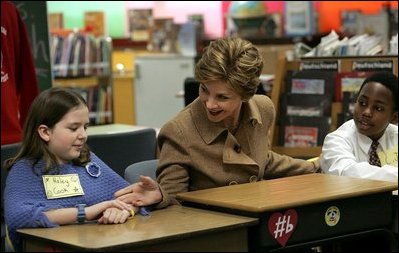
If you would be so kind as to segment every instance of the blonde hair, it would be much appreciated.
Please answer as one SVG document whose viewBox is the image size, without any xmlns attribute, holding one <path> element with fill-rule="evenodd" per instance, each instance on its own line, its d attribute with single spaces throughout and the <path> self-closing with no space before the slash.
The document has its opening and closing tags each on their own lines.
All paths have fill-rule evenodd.
<svg viewBox="0 0 399 253">
<path fill-rule="evenodd" d="M 252 97 L 255 93 L 260 82 L 259 77 L 262 71 L 263 65 L 263 60 L 257 48 L 250 42 L 240 38 L 222 38 L 211 42 L 209 46 L 205 48 L 202 57 L 196 65 L 195 70 L 195 77 L 199 82 L 216 81 L 224 81 L 231 85 L 234 90 L 240 95 L 242 99 L 246 100 Z"/>
</svg>

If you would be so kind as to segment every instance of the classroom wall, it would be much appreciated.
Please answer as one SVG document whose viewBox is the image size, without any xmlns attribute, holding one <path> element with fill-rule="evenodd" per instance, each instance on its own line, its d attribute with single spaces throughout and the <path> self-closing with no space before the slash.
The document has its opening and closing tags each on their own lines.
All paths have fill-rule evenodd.
<svg viewBox="0 0 399 253">
<path fill-rule="evenodd" d="M 330 31 L 333 29 L 337 31 L 339 30 L 341 25 L 340 18 L 340 12 L 343 10 L 360 10 L 366 14 L 377 14 L 382 9 L 383 5 L 389 3 L 392 9 L 398 9 L 398 1 L 314 1 L 314 7 L 318 14 L 319 20 L 319 33 L 325 33 Z M 268 13 L 275 13 L 275 12 L 283 14 L 284 12 L 284 1 L 263 1 Z M 230 5 L 232 1 L 222 1 L 222 9 L 223 15 L 227 15 Z M 224 31 L 227 26 L 226 21 L 223 21 Z"/>
<path fill-rule="evenodd" d="M 210 38 L 214 38 L 221 37 L 223 33 L 221 1 L 187 1 L 183 2 L 167 1 L 103 1 L 99 2 L 83 1 L 47 1 L 48 13 L 62 12 L 64 16 L 64 27 L 67 29 L 80 28 L 84 28 L 84 11 L 104 11 L 106 15 L 107 29 L 109 36 L 114 37 L 124 37 L 128 36 L 127 17 L 127 9 L 133 9 L 152 8 L 154 17 L 156 18 L 167 17 L 173 17 L 175 23 L 183 23 L 187 21 L 187 15 L 192 14 L 203 14 L 205 22 L 205 34 Z"/>
<path fill-rule="evenodd" d="M 127 10 L 131 8 L 153 8 L 153 13 L 155 18 L 166 17 L 174 17 L 175 23 L 183 23 L 187 21 L 187 15 L 200 13 L 204 15 L 205 23 L 205 32 L 208 37 L 213 38 L 223 36 L 226 28 L 226 16 L 230 5 L 232 1 L 182 1 L 178 2 L 172 1 L 103 1 L 99 2 L 83 1 L 47 1 L 48 13 L 60 12 L 64 12 L 64 25 L 66 29 L 79 28 L 83 28 L 83 19 L 85 11 L 103 11 L 106 13 L 107 25 L 107 31 L 111 37 L 123 37 L 128 36 L 127 29 Z M 398 1 L 314 1 L 319 17 L 319 29 L 321 33 L 329 32 L 332 28 L 338 31 L 341 25 L 340 20 L 340 11 L 358 9 L 367 14 L 371 14 L 378 13 L 384 4 L 389 3 L 392 8 L 398 8 Z M 284 1 L 263 1 L 269 13 L 277 12 L 284 13 Z"/>
<path fill-rule="evenodd" d="M 320 5 L 319 10 L 319 18 L 320 32 L 327 32 L 333 29 L 338 30 L 341 25 L 340 18 L 340 12 L 343 10 L 361 10 L 365 14 L 375 14 L 379 13 L 382 8 L 384 4 L 388 3 L 392 6 L 390 7 L 396 9 L 398 8 L 398 1 L 319 1 Z"/>
<path fill-rule="evenodd" d="M 79 29 L 84 28 L 84 12 L 89 11 L 101 11 L 105 12 L 107 26 L 106 31 L 110 37 L 124 37 L 125 29 L 125 15 L 125 1 L 56 1 L 47 1 L 47 5 L 48 13 L 62 12 L 64 17 L 64 28 L 68 29 L 79 28 Z"/>
<path fill-rule="evenodd" d="M 169 17 L 173 17 L 175 23 L 183 23 L 187 22 L 188 15 L 195 14 L 202 14 L 204 18 L 205 34 L 208 38 L 217 38 L 223 36 L 223 19 L 221 5 L 222 5 L 221 1 L 178 1 L 180 2 L 172 1 L 126 1 L 126 9 L 152 8 L 154 17 L 156 18 Z"/>
</svg>

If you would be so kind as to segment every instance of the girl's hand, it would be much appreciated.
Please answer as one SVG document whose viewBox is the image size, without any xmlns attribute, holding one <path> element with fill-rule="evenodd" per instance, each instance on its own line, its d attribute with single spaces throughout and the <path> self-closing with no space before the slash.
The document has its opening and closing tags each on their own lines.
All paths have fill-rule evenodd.
<svg viewBox="0 0 399 253">
<path fill-rule="evenodd" d="M 128 211 L 124 209 L 123 210 L 113 207 L 106 209 L 103 213 L 102 217 L 99 220 L 98 218 L 98 223 L 103 224 L 120 224 L 125 223 L 131 214 L 130 211 Z"/>
</svg>

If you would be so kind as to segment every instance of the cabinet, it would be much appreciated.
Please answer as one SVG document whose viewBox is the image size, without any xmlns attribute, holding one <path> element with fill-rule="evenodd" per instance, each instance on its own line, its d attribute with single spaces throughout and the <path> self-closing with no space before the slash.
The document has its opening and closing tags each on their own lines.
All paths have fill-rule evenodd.
<svg viewBox="0 0 399 253">
<path fill-rule="evenodd" d="M 282 118 L 280 103 L 281 96 L 287 93 L 285 79 L 288 70 L 302 70 L 307 66 L 312 65 L 333 63 L 337 65 L 337 76 L 343 73 L 361 71 L 373 71 L 386 70 L 393 71 L 394 75 L 398 75 L 398 61 L 397 56 L 359 56 L 355 57 L 334 57 L 304 58 L 294 61 L 288 61 L 283 57 L 279 57 L 277 68 L 274 85 L 271 94 L 271 98 L 276 108 L 276 119 Z M 278 119 L 272 127 L 270 133 L 272 137 L 272 150 L 278 153 L 296 157 L 307 158 L 319 156 L 321 152 L 321 146 L 307 147 L 284 147 L 279 144 L 279 132 L 281 129 Z M 338 126 L 338 114 L 342 112 L 342 103 L 333 101 L 331 107 L 329 132 L 334 131 Z M 338 86 L 337 82 L 335 82 L 335 88 L 339 87 Z"/>
<path fill-rule="evenodd" d="M 184 108 L 184 98 L 181 94 L 183 87 L 185 78 L 194 76 L 194 58 L 171 54 L 155 54 L 151 55 L 140 56 L 135 59 L 135 97 L 136 123 L 139 125 L 160 128 L 165 123 L 176 115 L 180 110 Z"/>
<path fill-rule="evenodd" d="M 51 58 L 53 68 L 52 69 L 54 77 L 53 86 L 67 87 L 71 87 L 79 91 L 88 103 L 90 123 L 94 125 L 113 123 L 113 115 L 112 110 L 113 106 L 112 97 L 111 52 L 111 39 L 107 37 L 101 37 L 95 38 L 93 35 L 79 32 L 62 31 L 58 33 L 53 33 L 50 38 Z"/>
<path fill-rule="evenodd" d="M 136 125 L 135 98 L 135 86 L 134 81 L 135 67 L 134 63 L 136 57 L 143 55 L 150 54 L 150 52 L 145 50 L 117 49 L 112 52 L 113 88 L 113 107 L 114 123 L 123 124 Z"/>
</svg>

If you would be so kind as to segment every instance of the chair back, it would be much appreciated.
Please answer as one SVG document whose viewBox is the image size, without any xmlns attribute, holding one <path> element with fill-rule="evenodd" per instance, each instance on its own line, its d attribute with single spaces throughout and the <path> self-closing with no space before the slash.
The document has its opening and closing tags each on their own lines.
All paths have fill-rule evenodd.
<svg viewBox="0 0 399 253">
<path fill-rule="evenodd" d="M 5 247 L 6 243 L 6 228 L 4 218 L 4 192 L 8 170 L 5 170 L 3 166 L 4 166 L 5 159 L 6 160 L 16 155 L 21 146 L 21 143 L 15 143 L 11 144 L 1 145 L 1 194 L 2 192 L 1 199 L 1 252 L 8 252 L 7 248 Z"/>
<path fill-rule="evenodd" d="M 16 155 L 21 146 L 21 143 L 15 143 L 11 144 L 1 145 L 1 190 L 2 194 L 1 201 L 1 211 L 3 215 L 4 201 L 4 196 L 3 196 L 6 180 L 8 174 L 8 170 L 6 170 L 3 168 L 5 160 L 6 160 Z"/>
<path fill-rule="evenodd" d="M 125 168 L 130 165 L 137 162 L 156 158 L 156 130 L 151 128 L 142 129 L 133 131 L 94 135 L 89 135 L 87 142 L 91 150 L 112 169 L 117 172 L 120 176 L 124 177 Z"/>
<path fill-rule="evenodd" d="M 152 179 L 156 180 L 156 171 L 158 163 L 158 159 L 151 159 L 153 160 L 148 160 L 135 163 L 132 164 L 127 167 L 124 174 L 124 177 L 128 182 L 133 183 L 138 182 L 139 180 L 140 175 L 147 176 L 151 177 Z"/>
<path fill-rule="evenodd" d="M 189 77 L 185 79 L 184 84 L 184 96 L 185 106 L 186 106 L 196 99 L 199 95 L 199 87 L 200 83 L 198 81 L 191 77 Z"/>
</svg>

